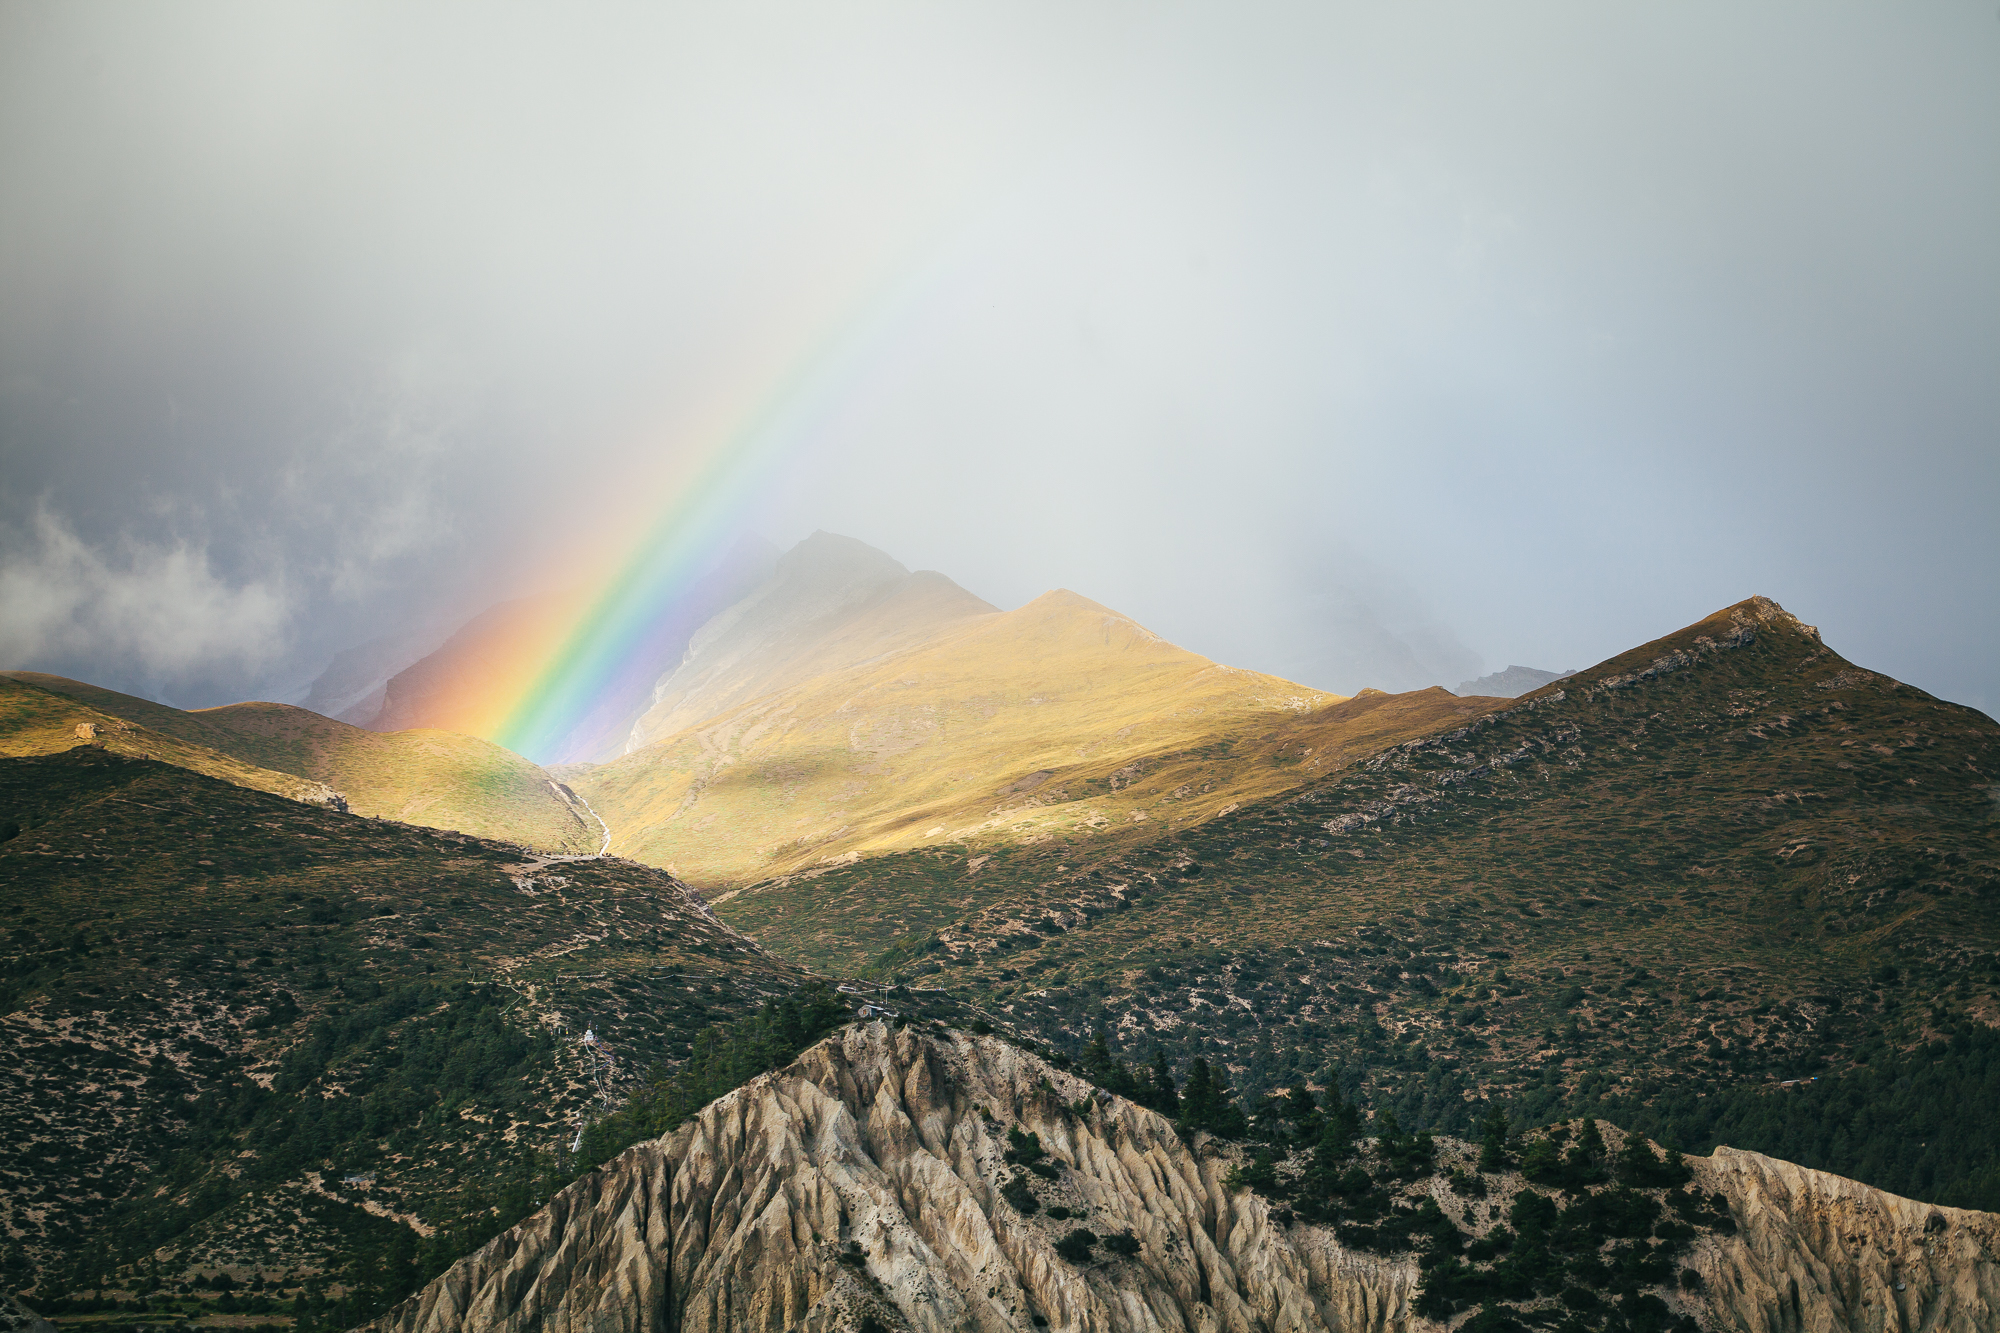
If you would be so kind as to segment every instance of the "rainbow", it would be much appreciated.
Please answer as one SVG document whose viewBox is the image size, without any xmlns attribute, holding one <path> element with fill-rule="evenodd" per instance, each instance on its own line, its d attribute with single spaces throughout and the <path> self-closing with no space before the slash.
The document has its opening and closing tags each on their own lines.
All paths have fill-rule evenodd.
<svg viewBox="0 0 2000 1333">
<path fill-rule="evenodd" d="M 524 648 L 535 660 L 503 687 L 513 693 L 481 710 L 491 720 L 479 733 L 540 763 L 560 757 L 563 747 L 607 696 L 625 697 L 642 674 L 648 684 L 663 666 L 658 654 L 661 626 L 671 621 L 676 605 L 725 548 L 770 480 L 855 380 L 922 285 L 923 269 L 914 269 L 902 281 L 877 287 L 871 297 L 844 312 L 820 338 L 778 375 L 761 377 L 762 390 L 747 396 L 748 406 L 719 413 L 715 422 L 682 441 L 683 468 L 658 511 L 591 596 L 584 598 L 563 631 Z"/>
</svg>

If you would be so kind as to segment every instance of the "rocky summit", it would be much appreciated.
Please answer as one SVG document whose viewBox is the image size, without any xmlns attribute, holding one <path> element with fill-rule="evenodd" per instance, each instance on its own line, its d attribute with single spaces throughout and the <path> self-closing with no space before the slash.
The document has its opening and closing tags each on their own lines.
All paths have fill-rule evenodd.
<svg viewBox="0 0 2000 1333">
<path fill-rule="evenodd" d="M 1624 1162 L 1650 1162 L 1652 1175 L 1545 1187 L 1508 1168 L 1482 1171 L 1471 1144 L 1426 1140 L 1431 1164 L 1397 1185 L 1387 1216 L 1420 1219 L 1421 1244 L 1386 1248 L 1344 1223 L 1307 1222 L 1284 1201 L 1283 1171 L 1255 1186 L 1239 1151 L 1102 1089 L 999 1038 L 879 1021 L 847 1026 L 788 1066 L 714 1102 L 668 1137 L 640 1144 L 558 1194 L 543 1211 L 470 1255 L 369 1327 L 372 1333 L 445 1333 L 458 1330 L 1039 1330 L 1358 1330 L 1505 1329 L 1988 1330 L 2000 1319 L 2000 1216 L 1916 1203 L 1840 1178 L 1729 1148 L 1682 1162 L 1590 1121 L 1583 1131 Z M 1570 1257 L 1524 1291 L 1500 1289 L 1566 1245 Z M 1389 1178 L 1373 1142 L 1360 1144 L 1349 1176 Z M 1452 1298 L 1485 1273 L 1489 1290 L 1477 1305 Z"/>
</svg>

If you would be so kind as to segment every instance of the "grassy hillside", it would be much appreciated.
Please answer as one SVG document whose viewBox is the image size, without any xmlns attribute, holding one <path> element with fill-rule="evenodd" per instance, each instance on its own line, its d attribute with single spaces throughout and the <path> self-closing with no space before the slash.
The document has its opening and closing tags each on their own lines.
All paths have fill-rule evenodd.
<svg viewBox="0 0 2000 1333">
<path fill-rule="evenodd" d="M 813 679 L 782 695 L 764 698 L 572 779 L 612 827 L 615 848 L 713 890 L 892 852 L 941 847 L 1067 840 L 1152 821 L 1186 826 L 1300 782 L 1357 744 L 1408 735 L 1479 715 L 1499 701 L 1461 701 L 1445 693 L 1342 701 L 1283 680 L 1212 663 L 1077 595 L 1056 591 L 1012 612 L 967 617 L 916 647 Z"/>
<path fill-rule="evenodd" d="M 340 793 L 356 813 L 564 851 L 596 851 L 603 839 L 597 822 L 535 765 L 512 752 L 476 737 L 443 731 L 372 732 L 288 705 L 251 703 L 187 712 L 66 678 L 11 671 L 0 678 L 0 753 L 46 753 L 80 743 L 56 699 L 81 706 L 106 724 L 101 742 L 119 752 L 149 756 L 243 785 L 301 798 L 324 787 Z M 289 785 L 268 775 L 292 774 Z"/>
<path fill-rule="evenodd" d="M 424 729 L 375 733 L 282 704 L 242 703 L 191 714 L 228 735 L 230 750 L 268 767 L 310 775 L 339 790 L 357 813 L 565 851 L 595 852 L 603 841 L 600 826 L 529 760 L 490 742 L 454 732 Z"/>
<path fill-rule="evenodd" d="M 303 801 L 327 801 L 334 794 L 326 785 L 293 773 L 268 770 L 178 734 L 180 721 L 189 716 L 157 705 L 147 706 L 169 716 L 166 720 L 176 731 L 164 732 L 136 724 L 124 713 L 107 710 L 29 682 L 29 673 L 0 673 L 0 758 L 57 754 L 81 746 L 94 746 L 124 756 L 154 759 L 241 786 Z M 84 686 L 94 695 L 108 695 L 115 701 L 128 697 Z M 219 739 L 204 731 L 195 732 L 212 740 Z"/>
<path fill-rule="evenodd" d="M 1004 1008 L 1026 1029 L 1073 1048 L 1101 1024 L 1119 1049 L 1214 1059 L 1253 1094 L 1306 1077 L 1398 1111 L 1406 1123 L 1468 1132 L 1485 1096 L 1532 1120 L 1615 1103 L 1625 1124 L 1651 1106 L 1695 1138 L 1707 1132 L 1663 1098 L 1773 1093 L 1781 1079 L 1846 1077 L 1983 1039 L 2000 1019 L 2000 729 L 1992 720 L 1846 662 L 1775 604 L 1756 598 L 1469 722 L 1365 755 L 1355 748 L 1292 791 L 1207 820 L 1152 818 L 1122 841 L 1088 838 L 1051 811 L 1047 843 L 922 849 L 763 883 L 718 903 L 718 911 L 781 954 L 838 973 L 877 968 Z M 1949 1192 L 1995 1144 L 1944 1146 L 1883 1187 Z M 1824 1167 L 1855 1169 L 1863 1145 L 1824 1137 Z M 1768 1128 L 1783 1120 L 1740 1110 L 1703 1123 Z"/>
<path fill-rule="evenodd" d="M 533 857 L 518 847 L 311 808 L 165 765 L 88 749 L 0 763 L 0 1142 L 0 1268 L 12 1288 L 153 1291 L 171 1302 L 175 1285 L 224 1272 L 237 1288 L 393 1287 L 510 1208 L 526 1207 L 563 1173 L 568 1142 L 625 1085 L 662 1060 L 684 1058 L 698 1032 L 793 990 L 802 975 L 716 922 L 699 901 L 662 872 L 619 860 Z"/>
</svg>

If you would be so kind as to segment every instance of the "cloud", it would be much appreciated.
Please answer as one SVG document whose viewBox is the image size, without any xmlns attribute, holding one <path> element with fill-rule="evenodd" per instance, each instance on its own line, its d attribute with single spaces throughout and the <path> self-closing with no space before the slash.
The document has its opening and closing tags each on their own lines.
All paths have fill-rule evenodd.
<svg viewBox="0 0 2000 1333">
<path fill-rule="evenodd" d="M 255 671 L 283 652 L 292 608 L 281 575 L 232 584 L 216 575 L 205 545 L 183 541 L 165 545 L 127 542 L 111 557 L 85 543 L 63 517 L 41 506 L 24 534 L 14 533 L 0 557 L 0 661 L 25 665 L 84 659 L 118 664 L 131 673 L 169 679 L 224 663 Z"/>
<path fill-rule="evenodd" d="M 385 370 L 373 392 L 354 395 L 340 422 L 294 454 L 277 487 L 280 508 L 302 571 L 334 597 L 349 602 L 378 592 L 396 571 L 450 542 L 457 526 L 454 508 L 445 502 L 446 471 L 459 459 L 471 388 L 466 367 L 434 346 L 408 349 Z"/>
</svg>

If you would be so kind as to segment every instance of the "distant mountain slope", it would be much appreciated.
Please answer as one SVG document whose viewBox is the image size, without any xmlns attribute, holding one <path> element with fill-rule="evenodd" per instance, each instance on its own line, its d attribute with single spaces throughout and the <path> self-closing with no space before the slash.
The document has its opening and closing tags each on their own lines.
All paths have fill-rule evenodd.
<svg viewBox="0 0 2000 1333">
<path fill-rule="evenodd" d="M 745 704 L 573 780 L 612 827 L 619 853 L 667 866 L 704 888 L 741 883 L 856 856 L 975 840 L 1036 841 L 1148 818 L 1148 805 L 1161 817 L 1186 821 L 1210 816 L 1233 801 L 1294 784 L 1304 755 L 1257 755 L 1254 762 L 1232 764 L 1222 757 L 1232 743 L 1277 734 L 1339 700 L 1281 679 L 1217 665 L 1074 593 L 1058 590 L 1013 611 L 963 616 L 929 632 L 916 646 L 877 654 Z M 1453 721 L 1476 715 L 1481 708 L 1438 691 L 1429 710 Z M 856 629 L 852 656 L 872 643 Z M 1407 703 L 1363 726 L 1378 726 Z"/>
<path fill-rule="evenodd" d="M 379 732 L 432 727 L 497 740 L 512 710 L 535 689 L 539 671 L 590 609 L 574 591 L 509 600 L 477 615 L 435 650 L 388 680 L 381 709 L 363 724 Z M 630 647 L 623 673 L 606 684 L 591 711 L 545 760 L 554 763 L 596 760 L 621 753 L 635 720 L 652 703 L 655 680 L 682 658 L 692 633 L 763 581 L 770 572 L 776 552 L 760 540 L 735 547 L 716 568 L 693 582 L 672 605 L 660 608 L 644 628 L 642 641 Z"/>
<path fill-rule="evenodd" d="M 249 787 L 303 799 L 323 799 L 338 791 L 354 812 L 562 851 L 596 851 L 601 844 L 601 830 L 585 808 L 532 763 L 488 741 L 433 729 L 377 734 L 285 704 L 248 703 L 188 712 L 61 677 L 25 672 L 0 673 L 10 692 L 0 693 L 0 746 L 12 754 L 49 753 L 85 742 L 73 730 L 31 718 L 62 714 L 45 703 L 30 707 L 34 698 L 72 700 L 99 714 L 137 725 L 136 732 L 106 726 L 100 741 L 114 751 L 155 758 Z"/>
<path fill-rule="evenodd" d="M 418 632 L 383 636 L 335 654 L 321 674 L 313 682 L 300 706 L 319 714 L 361 725 L 373 720 L 380 713 L 385 702 L 387 681 L 437 647 L 441 636 L 435 633 Z"/>
<path fill-rule="evenodd" d="M 810 679 L 867 662 L 920 643 L 951 623 L 998 610 L 932 570 L 913 574 L 890 556 L 851 538 L 818 531 L 781 557 L 768 579 L 699 628 L 690 639 L 684 659 L 654 686 L 651 703 L 637 720 L 623 749 L 626 753 L 719 716 L 744 703 L 782 693 Z"/>
<path fill-rule="evenodd" d="M 1698 1139 L 1727 1095 L 1799 1078 L 1916 1060 L 1948 1094 L 1895 1111 L 1937 1131 L 1904 1136 L 1890 1122 L 1891 1085 L 1850 1100 L 1840 1136 L 1804 1134 L 1828 1155 L 1809 1163 L 1945 1202 L 2000 1201 L 2000 1133 L 1961 1122 L 2000 1072 L 1983 1062 L 2000 1016 L 2000 725 L 1844 660 L 1778 605 L 1758 597 L 1462 724 L 1367 753 L 1358 749 L 1295 789 L 1203 822 L 1151 818 L 1122 840 L 1091 839 L 1053 822 L 1044 844 L 926 848 L 762 883 L 717 902 L 726 918 L 801 964 L 843 974 L 874 967 L 999 1007 L 1073 1050 L 1101 1023 L 1126 1050 L 1206 1055 L 1255 1093 L 1302 1078 L 1340 1085 L 1415 1122 L 1465 1132 L 1483 1095 L 1543 1120 L 1567 1107 L 1617 1106 L 1625 1124 L 1652 1108 Z M 1738 1106 L 1731 1117 L 1786 1133 Z"/>
<path fill-rule="evenodd" d="M 220 1271 L 294 1288 L 302 1281 L 405 1290 L 419 1252 L 449 1260 L 452 1227 L 474 1226 L 518 1191 L 521 1213 L 560 1180 L 556 1159 L 603 1098 L 660 1060 L 685 1056 L 700 1030 L 795 988 L 802 975 L 716 921 L 701 902 L 661 871 L 614 859 L 526 857 L 518 847 L 314 809 L 165 765 L 88 749 L 0 763 L 0 1081 L 0 1231 L 10 1287 L 79 1292 L 156 1277 L 171 1283 Z"/>
<path fill-rule="evenodd" d="M 1501 671 L 1461 683 L 1454 692 L 1462 696 L 1502 697 L 1515 698 L 1570 675 L 1574 671 L 1556 672 L 1516 665 L 1512 665 Z"/>
<path fill-rule="evenodd" d="M 576 615 L 576 595 L 564 592 L 510 600 L 481 611 L 432 652 L 387 680 L 382 707 L 362 724 L 378 732 L 427 727 L 473 735 L 494 735 L 511 704 L 530 686 L 525 676 L 537 668 L 542 647 L 560 637 Z"/>
</svg>

